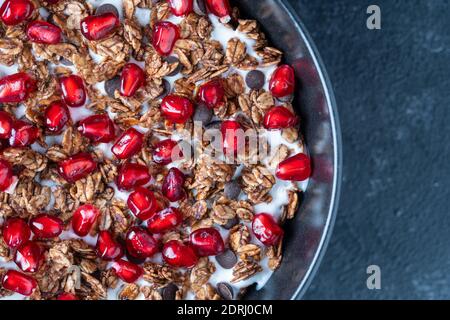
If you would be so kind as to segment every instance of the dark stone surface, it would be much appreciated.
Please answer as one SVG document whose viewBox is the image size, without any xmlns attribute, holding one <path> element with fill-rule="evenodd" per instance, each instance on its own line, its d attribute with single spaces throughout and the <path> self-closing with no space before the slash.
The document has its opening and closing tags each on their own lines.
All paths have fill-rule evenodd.
<svg viewBox="0 0 450 320">
<path fill-rule="evenodd" d="M 319 270 L 305 299 L 417 299 L 450 298 L 450 167 L 450 9 L 449 1 L 433 0 L 400 1 L 384 0 L 371 1 L 359 0 L 290 0 L 309 31 L 321 54 L 335 89 L 343 134 L 344 170 L 341 203 L 332 240 Z M 366 28 L 366 8 L 371 4 L 380 5 L 382 12 L 382 30 L 370 31 Z M 382 290 L 371 291 L 366 288 L 366 267 L 372 264 L 380 265 L 382 275 Z"/>
</svg>

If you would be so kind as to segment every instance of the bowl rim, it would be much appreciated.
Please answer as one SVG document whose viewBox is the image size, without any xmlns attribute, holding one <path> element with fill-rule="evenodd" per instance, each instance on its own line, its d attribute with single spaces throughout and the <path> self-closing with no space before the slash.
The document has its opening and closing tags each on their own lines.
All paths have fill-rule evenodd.
<svg viewBox="0 0 450 320">
<path fill-rule="evenodd" d="M 337 105 L 332 84 L 322 59 L 311 37 L 306 28 L 301 21 L 298 15 L 287 0 L 278 0 L 280 6 L 285 10 L 289 17 L 293 22 L 297 31 L 303 39 L 312 59 L 317 67 L 317 71 L 322 85 L 324 89 L 325 97 L 327 102 L 330 118 L 334 148 L 334 166 L 333 185 L 327 219 L 325 224 L 322 238 L 311 262 L 302 280 L 298 285 L 296 290 L 292 295 L 291 300 L 301 299 L 311 284 L 313 279 L 316 274 L 327 249 L 332 233 L 336 218 L 339 204 L 342 176 L 342 165 L 343 161 L 342 148 L 342 140 Z"/>
</svg>

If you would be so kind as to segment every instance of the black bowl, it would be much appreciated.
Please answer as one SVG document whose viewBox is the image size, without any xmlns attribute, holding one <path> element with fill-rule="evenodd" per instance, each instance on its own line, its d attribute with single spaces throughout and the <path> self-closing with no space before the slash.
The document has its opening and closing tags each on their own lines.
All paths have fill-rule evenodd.
<svg viewBox="0 0 450 320">
<path fill-rule="evenodd" d="M 302 130 L 313 164 L 313 174 L 295 220 L 287 222 L 283 261 L 280 267 L 261 290 L 250 289 L 244 299 L 299 299 L 308 287 L 319 265 L 330 237 L 335 218 L 338 203 L 342 166 L 341 139 L 336 105 L 331 84 L 316 49 L 302 24 L 292 8 L 284 0 L 239 0 L 237 2 L 243 17 L 253 18 L 259 21 L 271 43 L 285 53 L 285 61 L 295 67 L 299 88 L 295 102 L 296 109 L 301 117 Z"/>
</svg>

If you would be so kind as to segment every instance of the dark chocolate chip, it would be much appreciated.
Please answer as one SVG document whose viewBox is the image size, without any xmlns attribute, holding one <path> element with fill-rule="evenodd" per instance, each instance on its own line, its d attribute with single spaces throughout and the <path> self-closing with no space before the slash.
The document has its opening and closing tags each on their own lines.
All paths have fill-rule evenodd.
<svg viewBox="0 0 450 320">
<path fill-rule="evenodd" d="M 165 79 L 163 79 L 163 92 L 155 99 L 162 99 L 167 96 L 170 92 L 171 88 L 169 81 L 168 81 Z"/>
<path fill-rule="evenodd" d="M 265 77 L 264 73 L 258 70 L 251 70 L 247 75 L 245 80 L 248 87 L 252 89 L 258 90 L 262 88 L 264 86 L 265 82 Z"/>
<path fill-rule="evenodd" d="M 228 249 L 221 253 L 222 254 L 216 256 L 216 260 L 222 267 L 226 269 L 230 269 L 234 267 L 234 266 L 237 262 L 237 258 L 235 254 L 232 250 Z"/>
<path fill-rule="evenodd" d="M 121 78 L 120 76 L 116 76 L 111 79 L 107 80 L 104 85 L 104 88 L 107 94 L 112 98 L 114 98 L 114 94 L 115 90 L 119 90 L 120 91 L 121 82 Z"/>
<path fill-rule="evenodd" d="M 205 0 L 195 0 L 196 3 L 200 13 L 204 15 L 208 14 L 207 13 L 207 9 L 205 4 Z"/>
<path fill-rule="evenodd" d="M 104 14 L 107 13 L 113 13 L 116 17 L 120 17 L 118 9 L 113 5 L 111 4 L 102 4 L 96 9 L 95 14 L 98 15 Z"/>
<path fill-rule="evenodd" d="M 145 261 L 145 259 L 135 257 L 131 255 L 127 252 L 126 251 L 126 256 L 128 260 L 129 261 L 135 264 L 139 265 L 144 263 Z"/>
<path fill-rule="evenodd" d="M 233 294 L 233 289 L 230 284 L 223 282 L 221 282 L 217 284 L 217 290 L 222 299 L 227 300 L 233 300 L 234 292 Z"/>
<path fill-rule="evenodd" d="M 163 288 L 162 291 L 162 296 L 163 300 L 175 300 L 176 294 L 178 290 L 178 288 L 175 284 L 171 283 L 170 284 Z"/>
<path fill-rule="evenodd" d="M 213 116 L 213 111 L 204 104 L 202 103 L 201 103 L 197 105 L 193 118 L 193 121 L 201 122 L 203 126 L 207 126 L 210 122 Z"/>
<path fill-rule="evenodd" d="M 235 200 L 237 199 L 241 192 L 241 188 L 239 184 L 236 180 L 234 180 L 225 184 L 224 189 L 224 193 L 226 197 L 230 199 Z"/>
<path fill-rule="evenodd" d="M 224 225 L 222 225 L 222 227 L 228 230 L 230 229 L 239 223 L 239 219 L 236 217 L 233 218 L 228 220 L 226 224 Z"/>
<path fill-rule="evenodd" d="M 166 76 L 174 76 L 181 72 L 182 68 L 182 64 L 180 63 L 178 58 L 174 56 L 169 56 L 165 58 L 165 61 L 170 64 L 177 63 L 178 63 L 177 67 L 169 74 Z"/>
</svg>

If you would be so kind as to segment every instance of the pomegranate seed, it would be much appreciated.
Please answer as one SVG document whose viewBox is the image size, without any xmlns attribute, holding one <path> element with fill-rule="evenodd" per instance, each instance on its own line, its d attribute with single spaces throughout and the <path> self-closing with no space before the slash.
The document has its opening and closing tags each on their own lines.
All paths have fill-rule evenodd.
<svg viewBox="0 0 450 320">
<path fill-rule="evenodd" d="M 153 153 L 153 160 L 154 162 L 162 165 L 166 165 L 174 161 L 179 160 L 183 158 L 183 153 L 177 142 L 170 139 L 166 139 L 157 143 L 154 148 Z"/>
<path fill-rule="evenodd" d="M 180 241 L 176 240 L 171 240 L 166 243 L 163 248 L 162 253 L 163 258 L 165 262 L 172 266 L 176 267 L 191 268 L 195 266 L 198 262 L 198 258 L 193 248 L 188 244 L 184 244 Z"/>
<path fill-rule="evenodd" d="M 206 0 L 206 4 L 209 11 L 215 15 L 220 18 L 227 16 L 229 16 L 231 12 L 231 8 L 228 0 Z"/>
<path fill-rule="evenodd" d="M 177 16 L 183 16 L 193 12 L 193 0 L 168 0 L 169 5 L 172 13 Z"/>
<path fill-rule="evenodd" d="M 31 241 L 29 241 L 19 247 L 16 252 L 14 256 L 14 260 L 17 265 L 22 271 L 34 273 L 34 272 L 38 271 L 42 256 L 42 250 L 40 246 L 36 243 Z"/>
<path fill-rule="evenodd" d="M 122 134 L 111 148 L 112 153 L 119 159 L 126 159 L 131 157 L 139 152 L 142 148 L 144 140 L 144 135 L 135 129 L 134 128 L 130 128 L 123 132 Z"/>
<path fill-rule="evenodd" d="M 138 219 L 144 221 L 150 218 L 155 214 L 158 209 L 158 204 L 153 192 L 147 189 L 142 187 L 137 187 L 129 196 L 127 202 L 128 207 Z"/>
<path fill-rule="evenodd" d="M 71 75 L 69 76 L 65 76 L 60 78 L 60 84 L 63 98 L 67 105 L 71 107 L 79 107 L 85 104 L 86 98 L 86 92 L 85 87 L 83 81 L 79 76 L 75 75 Z"/>
<path fill-rule="evenodd" d="M 56 44 L 61 42 L 62 36 L 62 30 L 57 26 L 53 24 L 47 22 L 41 21 L 33 21 L 28 24 L 26 32 L 29 40 L 32 42 L 43 44 Z"/>
<path fill-rule="evenodd" d="M 252 229 L 254 234 L 263 244 L 267 246 L 271 246 L 277 244 L 282 237 L 284 233 L 282 229 L 275 221 L 271 215 L 265 213 L 261 213 L 254 216 L 252 224 Z"/>
<path fill-rule="evenodd" d="M 143 273 L 143 269 L 137 265 L 122 259 L 117 261 L 112 265 L 112 267 L 115 271 L 116 275 L 122 280 L 128 283 L 132 283 L 136 281 L 141 277 Z"/>
<path fill-rule="evenodd" d="M 267 113 L 265 114 L 263 124 L 265 128 L 270 130 L 279 129 L 289 128 L 294 126 L 298 123 L 298 118 L 288 109 L 284 107 L 280 106 L 276 106 L 269 109 Z"/>
<path fill-rule="evenodd" d="M 14 180 L 13 177 L 13 173 L 11 165 L 6 160 L 0 159 L 0 191 L 5 191 L 10 187 Z"/>
<path fill-rule="evenodd" d="M 269 88 L 271 92 L 274 97 L 281 98 L 293 94 L 295 89 L 295 75 L 294 70 L 291 66 L 287 65 L 280 65 L 274 72 L 270 80 L 269 84 Z"/>
<path fill-rule="evenodd" d="M 110 232 L 103 230 L 98 233 L 96 248 L 97 256 L 105 260 L 114 260 L 118 259 L 122 257 L 124 253 L 122 246 L 114 239 Z"/>
<path fill-rule="evenodd" d="M 23 295 L 28 296 L 32 294 L 33 290 L 37 287 L 37 283 L 35 279 L 30 276 L 14 270 L 8 270 L 3 278 L 2 284 L 5 289 L 16 292 Z"/>
<path fill-rule="evenodd" d="M 218 107 L 224 103 L 224 99 L 225 93 L 222 82 L 222 81 L 217 79 L 208 82 L 200 86 L 198 93 L 198 99 L 206 105 L 210 109 Z"/>
<path fill-rule="evenodd" d="M 23 147 L 28 146 L 32 144 L 36 141 L 39 136 L 39 131 L 37 127 L 30 123 L 20 120 L 16 120 L 13 125 L 13 126 L 9 140 L 10 145 L 14 147 Z"/>
<path fill-rule="evenodd" d="M 199 256 L 214 256 L 219 254 L 224 251 L 225 247 L 223 240 L 220 233 L 214 228 L 201 228 L 194 231 L 190 234 L 190 242 L 193 247 L 196 251 Z"/>
<path fill-rule="evenodd" d="M 37 89 L 36 82 L 31 76 L 23 72 L 18 73 L 6 76 L 0 79 L 0 103 L 18 103 L 23 101 L 27 99 L 30 93 Z"/>
<path fill-rule="evenodd" d="M 29 227 L 25 221 L 19 218 L 9 218 L 5 223 L 3 227 L 3 238 L 6 244 L 11 248 L 16 248 L 28 241 L 31 235 L 31 231 Z"/>
<path fill-rule="evenodd" d="M 81 29 L 81 33 L 89 40 L 99 40 L 104 38 L 111 34 L 120 24 L 119 19 L 113 12 L 108 12 L 103 14 L 97 15 L 92 15 L 85 18 L 81 20 L 80 25 Z"/>
<path fill-rule="evenodd" d="M 0 139 L 7 139 L 10 137 L 13 125 L 13 120 L 12 116 L 8 113 L 4 111 L 0 111 Z"/>
<path fill-rule="evenodd" d="M 67 107 L 64 102 L 60 101 L 55 101 L 50 104 L 46 109 L 44 114 L 46 127 L 49 132 L 56 133 L 60 133 L 70 118 L 70 113 Z"/>
<path fill-rule="evenodd" d="M 143 70 L 137 65 L 133 63 L 128 63 L 123 67 L 121 75 L 121 80 L 120 93 L 122 96 L 129 97 L 133 96 L 139 88 L 143 86 L 145 82 L 145 75 Z"/>
<path fill-rule="evenodd" d="M 126 245 L 128 253 L 132 256 L 141 259 L 149 258 L 158 252 L 159 248 L 158 243 L 153 236 L 148 233 L 144 228 L 138 227 L 131 227 L 126 236 Z"/>
<path fill-rule="evenodd" d="M 83 237 L 87 235 L 90 231 L 97 219 L 101 212 L 94 206 L 90 204 L 86 204 L 79 207 L 74 213 L 72 219 L 72 227 L 74 231 L 78 236 Z"/>
<path fill-rule="evenodd" d="M 243 133 L 241 125 L 237 121 L 231 120 L 227 120 L 222 122 L 221 127 L 221 131 L 223 142 L 223 150 L 225 154 L 229 156 L 236 155 L 240 146 L 241 142 L 239 138 L 241 135 L 243 138 Z"/>
<path fill-rule="evenodd" d="M 162 100 L 161 105 L 161 110 L 162 114 L 165 118 L 173 123 L 183 124 L 192 117 L 194 111 L 194 107 L 191 101 L 187 98 L 181 96 L 173 95 L 168 95 Z"/>
<path fill-rule="evenodd" d="M 69 183 L 73 183 L 87 176 L 91 173 L 97 169 L 97 165 L 90 154 L 86 153 L 80 153 L 59 162 L 58 167 L 58 171 L 61 176 Z"/>
<path fill-rule="evenodd" d="M 181 212 L 177 209 L 172 207 L 170 207 L 156 213 L 147 223 L 147 227 L 150 232 L 158 234 L 159 233 L 163 233 L 172 229 L 181 224 L 183 220 L 183 216 Z"/>
<path fill-rule="evenodd" d="M 11 26 L 12 25 L 16 25 L 24 21 L 30 17 L 34 9 L 34 6 L 31 1 L 27 0 L 6 0 L 3 4 L 0 9 L 0 17 L 2 21 L 5 25 Z"/>
<path fill-rule="evenodd" d="M 57 300 L 79 300 L 77 296 L 71 293 L 69 293 L 63 292 L 58 295 Z"/>
<path fill-rule="evenodd" d="M 115 137 L 115 129 L 114 124 L 107 114 L 102 114 L 98 115 L 93 115 L 86 118 L 80 121 L 78 125 L 78 130 L 81 134 L 89 139 L 93 142 L 98 143 L 107 143 L 112 141 Z"/>
<path fill-rule="evenodd" d="M 311 165 L 309 157 L 302 153 L 300 153 L 287 159 L 281 162 L 278 166 L 276 170 L 276 177 L 282 180 L 297 181 L 303 181 L 307 179 L 311 176 Z"/>
<path fill-rule="evenodd" d="M 165 178 L 162 185 L 162 193 L 169 201 L 173 202 L 181 200 L 185 197 L 185 191 L 183 187 L 185 181 L 185 177 L 183 173 L 177 168 L 171 168 Z"/>
<path fill-rule="evenodd" d="M 117 178 L 116 183 L 119 189 L 124 190 L 130 190 L 136 187 L 145 185 L 152 179 L 147 166 L 135 163 L 124 163 L 119 169 Z"/>
<path fill-rule="evenodd" d="M 176 42 L 179 38 L 180 34 L 178 26 L 170 22 L 166 21 L 162 21 L 156 23 L 153 30 L 152 44 L 159 54 L 163 56 L 167 56 L 170 55 Z"/>
<path fill-rule="evenodd" d="M 41 214 L 34 217 L 30 220 L 30 226 L 33 233 L 39 238 L 53 238 L 59 236 L 63 230 L 64 225 L 63 221 L 59 218 L 48 214 Z"/>
</svg>

